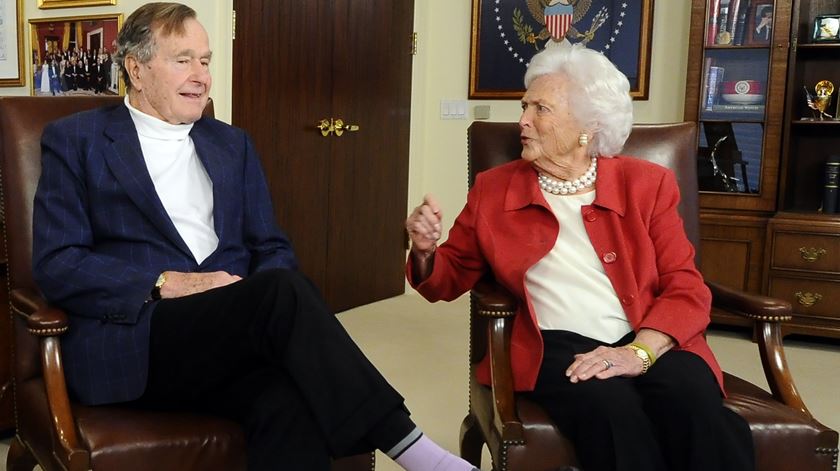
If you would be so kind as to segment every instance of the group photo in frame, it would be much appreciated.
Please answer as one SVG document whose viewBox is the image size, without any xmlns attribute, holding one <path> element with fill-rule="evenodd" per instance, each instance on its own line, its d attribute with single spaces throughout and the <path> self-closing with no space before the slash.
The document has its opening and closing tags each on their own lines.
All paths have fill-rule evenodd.
<svg viewBox="0 0 840 471">
<path fill-rule="evenodd" d="M 116 39 L 123 20 L 122 14 L 104 14 L 87 16 L 39 19 L 29 20 L 31 50 L 29 56 L 32 64 L 31 95 L 35 96 L 98 95 L 125 95 L 124 86 L 119 69 L 112 57 L 116 51 Z"/>
<path fill-rule="evenodd" d="M 523 77 L 531 57 L 543 49 L 548 42 L 564 38 L 572 43 L 582 43 L 587 47 L 604 53 L 630 81 L 632 98 L 643 101 L 648 98 L 653 17 L 653 0 L 640 0 L 632 2 L 609 0 L 472 0 L 469 88 L 468 99 L 520 99 L 524 92 Z M 559 34 L 554 27 L 555 21 L 546 22 L 546 16 L 557 19 L 559 10 L 564 18 L 562 36 L 553 37 Z"/>
<path fill-rule="evenodd" d="M 0 87 L 19 87 L 25 85 L 23 28 L 22 17 L 23 5 L 22 0 L 0 0 Z"/>
<path fill-rule="evenodd" d="M 37 5 L 39 9 L 65 8 L 76 7 L 97 6 L 112 5 L 116 5 L 116 0 L 37 0 Z"/>
</svg>

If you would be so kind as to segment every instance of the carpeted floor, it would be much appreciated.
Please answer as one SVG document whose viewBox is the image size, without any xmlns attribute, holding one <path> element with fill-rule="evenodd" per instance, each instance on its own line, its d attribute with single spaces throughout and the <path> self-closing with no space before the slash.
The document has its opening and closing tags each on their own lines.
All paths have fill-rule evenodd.
<svg viewBox="0 0 840 471">
<path fill-rule="evenodd" d="M 427 434 L 450 450 L 457 452 L 459 427 L 467 409 L 467 378 L 468 328 L 467 317 L 468 301 L 466 297 L 451 303 L 430 304 L 414 293 L 378 302 L 342 313 L 339 317 L 353 337 L 373 362 L 405 397 L 414 419 Z M 840 342 L 790 337 L 785 340 L 788 360 L 803 398 L 814 415 L 823 423 L 840 431 L 840 403 L 837 398 L 840 390 Z M 709 334 L 709 341 L 724 369 L 767 389 L 756 348 L 745 331 L 712 329 Z M 401 469 L 379 453 L 377 457 L 377 470 L 386 471 Z M 5 471 L 5 457 L 8 441 L 0 442 L 0 471 Z M 489 459 L 485 456 L 482 469 L 490 470 Z"/>
</svg>

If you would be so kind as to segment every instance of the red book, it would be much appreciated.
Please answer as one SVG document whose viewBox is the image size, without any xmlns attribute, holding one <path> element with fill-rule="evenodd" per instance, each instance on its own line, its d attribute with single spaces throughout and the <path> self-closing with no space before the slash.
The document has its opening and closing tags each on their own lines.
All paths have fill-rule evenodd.
<svg viewBox="0 0 840 471">
<path fill-rule="evenodd" d="M 718 32 L 718 27 L 720 4 L 720 0 L 709 0 L 708 4 L 709 20 L 707 24 L 707 32 L 706 45 L 708 46 L 715 45 Z"/>
</svg>

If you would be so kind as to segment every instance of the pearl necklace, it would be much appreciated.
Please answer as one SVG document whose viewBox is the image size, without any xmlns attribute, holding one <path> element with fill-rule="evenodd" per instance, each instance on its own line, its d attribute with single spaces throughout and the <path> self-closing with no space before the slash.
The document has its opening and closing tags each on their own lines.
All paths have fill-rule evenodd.
<svg viewBox="0 0 840 471">
<path fill-rule="evenodd" d="M 592 156 L 590 166 L 584 174 L 580 177 L 571 181 L 555 179 L 540 172 L 538 174 L 538 181 L 541 189 L 555 195 L 560 195 L 573 194 L 586 188 L 591 188 L 595 183 L 597 176 L 597 158 Z"/>
</svg>

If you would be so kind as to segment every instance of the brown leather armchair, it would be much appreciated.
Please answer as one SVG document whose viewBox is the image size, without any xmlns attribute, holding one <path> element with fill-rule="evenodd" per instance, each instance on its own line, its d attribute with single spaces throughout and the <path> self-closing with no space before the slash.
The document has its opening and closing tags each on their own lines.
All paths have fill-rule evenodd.
<svg viewBox="0 0 840 471">
<path fill-rule="evenodd" d="M 68 328 L 68 317 L 63 311 L 47 305 L 34 284 L 31 271 L 33 199 L 41 168 L 40 139 L 43 128 L 48 122 L 78 111 L 120 102 L 122 97 L 0 97 L 0 138 L 2 142 L 2 189 L 11 304 L 15 339 L 14 368 L 16 432 L 7 457 L 6 469 L 10 471 L 31 471 L 37 463 L 46 471 L 118 470 L 123 471 L 167 470 L 224 471 L 245 469 L 245 439 L 240 427 L 231 421 L 213 417 L 182 413 L 144 412 L 117 406 L 86 407 L 72 402 L 68 396 L 63 374 L 59 338 Z M 374 470 L 375 456 L 371 453 L 336 460 L 333 470 Z M 212 117 L 212 102 L 204 112 Z"/>
<path fill-rule="evenodd" d="M 496 471 L 543 471 L 578 465 L 572 445 L 556 428 L 542 409 L 514 393 L 509 354 L 512 319 L 516 314 L 517 300 L 492 280 L 483 280 L 471 292 L 470 411 L 461 425 L 460 454 L 476 466 L 480 466 L 482 445 L 487 444 Z M 790 319 L 791 306 L 784 301 L 743 293 L 707 281 L 713 295 L 713 308 L 742 316 L 753 321 L 759 354 L 772 394 L 725 372 L 725 384 L 728 394 L 725 404 L 747 420 L 754 438 L 757 469 L 762 471 L 817 470 L 836 470 L 838 457 L 838 433 L 822 425 L 812 417 L 798 393 L 786 363 L 779 324 Z M 647 159 L 672 169 L 676 174 L 682 194 L 680 209 L 690 241 L 699 248 L 698 196 L 695 155 L 696 123 L 687 122 L 661 125 L 635 125 L 623 153 Z M 520 157 L 521 150 L 518 123 L 474 122 L 468 130 L 469 185 L 473 184 L 476 173 Z M 491 356 L 492 388 L 476 382 L 475 366 L 486 354 Z"/>
</svg>

